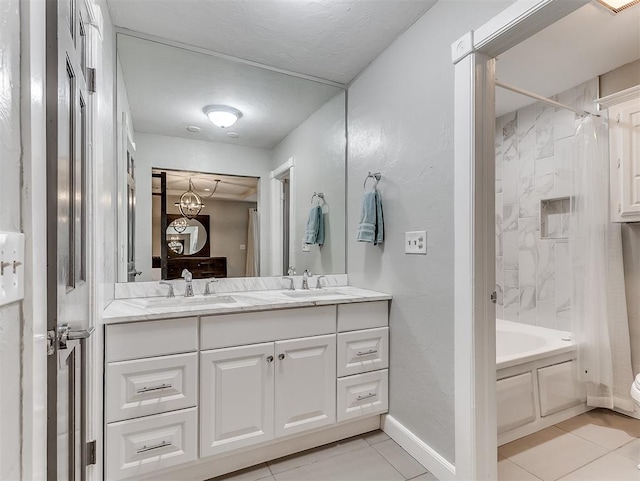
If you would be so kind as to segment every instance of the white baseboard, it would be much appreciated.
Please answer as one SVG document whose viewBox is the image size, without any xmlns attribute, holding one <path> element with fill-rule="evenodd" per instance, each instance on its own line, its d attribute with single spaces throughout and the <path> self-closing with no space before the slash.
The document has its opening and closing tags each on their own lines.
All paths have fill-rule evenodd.
<svg viewBox="0 0 640 481">
<path fill-rule="evenodd" d="M 455 466 L 447 460 L 432 448 L 421 440 L 407 428 L 390 415 L 383 415 L 381 425 L 383 431 L 441 481 L 453 481 L 456 479 Z"/>
</svg>

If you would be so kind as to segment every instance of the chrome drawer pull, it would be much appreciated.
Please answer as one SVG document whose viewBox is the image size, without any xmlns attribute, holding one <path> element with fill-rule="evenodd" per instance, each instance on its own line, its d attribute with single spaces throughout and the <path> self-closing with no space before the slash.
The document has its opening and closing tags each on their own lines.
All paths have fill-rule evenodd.
<svg viewBox="0 0 640 481">
<path fill-rule="evenodd" d="M 162 385 L 151 387 L 146 387 L 146 386 L 142 388 L 137 390 L 137 393 L 145 393 L 150 392 L 167 389 L 172 388 L 172 384 L 163 384 L 165 383 L 161 384 Z"/>
<path fill-rule="evenodd" d="M 149 446 L 145 445 L 141 448 L 137 450 L 137 454 L 141 454 L 150 451 L 170 446 L 172 446 L 171 442 L 162 441 L 162 442 L 156 445 Z"/>
<path fill-rule="evenodd" d="M 367 399 L 374 397 L 378 396 L 377 395 L 376 393 L 371 393 L 371 392 L 366 395 L 359 395 L 357 398 L 358 402 L 359 401 Z"/>
<path fill-rule="evenodd" d="M 357 352 L 356 356 L 364 356 L 373 354 L 377 354 L 378 351 L 374 349 L 371 349 L 365 352 Z"/>
</svg>

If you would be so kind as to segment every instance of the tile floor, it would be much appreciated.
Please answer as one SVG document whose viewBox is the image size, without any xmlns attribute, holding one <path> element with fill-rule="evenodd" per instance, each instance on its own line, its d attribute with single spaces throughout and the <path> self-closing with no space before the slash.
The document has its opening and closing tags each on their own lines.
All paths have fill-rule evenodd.
<svg viewBox="0 0 640 481">
<path fill-rule="evenodd" d="M 241 471 L 215 478 L 209 481 L 377 481 L 438 481 L 435 477 L 382 431 L 374 431 L 365 434 L 264 463 Z"/>
<path fill-rule="evenodd" d="M 500 447 L 498 451 L 498 481 L 628 481 L 640 481 L 640 470 L 636 467 L 640 461 L 640 421 L 607 410 L 596 409 Z"/>
</svg>

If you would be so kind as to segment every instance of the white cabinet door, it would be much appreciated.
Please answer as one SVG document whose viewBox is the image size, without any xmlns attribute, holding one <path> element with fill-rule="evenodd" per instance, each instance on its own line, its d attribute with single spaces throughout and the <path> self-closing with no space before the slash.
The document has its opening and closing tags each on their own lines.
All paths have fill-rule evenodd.
<svg viewBox="0 0 640 481">
<path fill-rule="evenodd" d="M 275 342 L 276 371 L 275 418 L 275 436 L 279 437 L 334 423 L 336 416 L 336 335 L 328 335 L 285 341 Z"/>
<path fill-rule="evenodd" d="M 201 424 L 201 457 L 213 455 L 267 441 L 273 438 L 274 362 L 274 347 L 273 343 L 251 345 L 200 352 L 201 371 L 200 398 Z"/>
<path fill-rule="evenodd" d="M 635 222 L 640 221 L 640 97 L 609 107 L 611 183 L 612 220 L 616 222 Z"/>
</svg>

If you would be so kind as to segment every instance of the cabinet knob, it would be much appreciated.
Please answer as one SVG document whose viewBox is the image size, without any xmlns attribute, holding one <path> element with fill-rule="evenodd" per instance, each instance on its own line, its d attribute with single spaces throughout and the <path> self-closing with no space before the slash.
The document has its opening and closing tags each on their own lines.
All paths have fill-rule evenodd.
<svg viewBox="0 0 640 481">
<path fill-rule="evenodd" d="M 278 358 L 279 360 L 283 360 L 285 358 L 285 354 L 284 353 L 280 353 L 282 354 L 279 354 Z"/>
<path fill-rule="evenodd" d="M 268 363 L 274 362 L 272 361 L 274 360 L 273 356 L 268 356 L 266 359 Z"/>
</svg>

